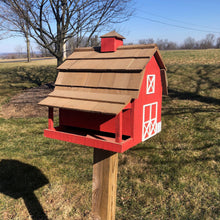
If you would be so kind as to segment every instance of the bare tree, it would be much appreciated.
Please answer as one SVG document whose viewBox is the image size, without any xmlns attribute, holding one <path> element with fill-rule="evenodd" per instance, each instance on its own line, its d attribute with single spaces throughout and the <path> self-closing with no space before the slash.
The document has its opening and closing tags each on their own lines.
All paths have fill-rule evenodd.
<svg viewBox="0 0 220 220">
<path fill-rule="evenodd" d="M 132 0 L 0 0 L 7 4 L 8 4 L 15 9 L 17 14 L 28 23 L 30 36 L 40 45 L 48 50 L 51 54 L 57 58 L 57 64 L 60 65 L 63 60 L 63 48 L 68 39 L 76 36 L 78 43 L 87 36 L 87 44 L 88 46 L 92 37 L 97 31 L 106 26 L 125 21 L 132 15 L 131 4 Z"/>
<path fill-rule="evenodd" d="M 88 37 L 85 37 L 79 41 L 79 38 L 75 37 L 72 38 L 67 41 L 66 47 L 67 55 L 69 55 L 76 49 L 74 48 L 81 47 L 89 46 L 92 47 L 96 47 L 100 46 L 101 42 L 99 37 L 97 36 L 99 35 L 95 35 L 91 37 L 89 42 L 89 40 Z"/>
<path fill-rule="evenodd" d="M 16 57 L 21 58 L 22 58 L 23 50 L 23 49 L 21 45 L 17 45 L 15 48 L 16 53 Z"/>
<path fill-rule="evenodd" d="M 220 37 L 218 37 L 216 41 L 216 48 L 220 48 Z"/>
<path fill-rule="evenodd" d="M 175 42 L 169 41 L 167 40 L 169 39 L 158 39 L 156 42 L 156 43 L 158 46 L 160 50 L 174 50 L 178 48 L 178 46 Z"/>
<path fill-rule="evenodd" d="M 215 40 L 215 36 L 212 34 L 207 34 L 205 39 L 202 39 L 200 42 L 200 49 L 204 49 L 213 48 L 214 46 Z"/>
<path fill-rule="evenodd" d="M 37 48 L 40 53 L 40 56 L 43 57 L 51 57 L 52 56 L 48 50 L 43 47 L 39 45 L 38 44 Z"/>
<path fill-rule="evenodd" d="M 185 39 L 183 44 L 182 47 L 184 49 L 195 49 L 197 45 L 196 46 L 196 42 L 194 38 L 190 37 L 189 37 Z"/>
<path fill-rule="evenodd" d="M 3 38 L 4 33 L 2 33 L 4 29 L 2 28 L 3 24 L 3 22 L 0 18 L 0 40 L 4 39 Z"/>
<path fill-rule="evenodd" d="M 31 61 L 30 46 L 29 26 L 28 22 L 22 17 L 18 9 L 12 5 L 8 1 L 0 0 L 0 24 L 1 30 L 4 30 L 4 38 L 9 37 L 15 36 L 16 35 L 20 35 L 24 37 L 26 42 L 27 54 L 27 61 L 29 62 Z M 24 6 L 23 8 L 24 12 L 26 10 Z M 28 14 L 27 10 L 25 13 Z"/>
<path fill-rule="evenodd" d="M 140 45 L 141 44 L 153 44 L 154 43 L 154 39 L 152 38 L 148 38 L 150 39 L 141 39 L 138 41 Z"/>
</svg>

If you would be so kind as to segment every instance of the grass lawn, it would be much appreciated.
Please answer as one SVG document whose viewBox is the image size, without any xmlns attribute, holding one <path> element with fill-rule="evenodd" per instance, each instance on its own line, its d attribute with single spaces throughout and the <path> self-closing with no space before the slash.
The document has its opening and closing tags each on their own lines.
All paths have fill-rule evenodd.
<svg viewBox="0 0 220 220">
<path fill-rule="evenodd" d="M 54 59 L 49 59 L 51 60 L 46 60 L 32 61 L 31 63 L 23 62 L 4 63 L 0 63 L 0 105 L 4 104 L 5 102 L 9 101 L 10 97 L 25 89 L 26 89 L 39 86 L 45 83 L 52 82 L 56 79 L 56 60 Z"/>
<path fill-rule="evenodd" d="M 196 50 L 194 51 L 161 51 L 168 69 L 169 97 L 163 97 L 162 132 L 154 137 L 119 155 L 119 165 L 117 199 L 116 220 L 176 219 L 203 219 L 220 219 L 220 197 L 219 193 L 220 183 L 220 149 L 220 50 Z M 93 148 L 48 139 L 43 137 L 43 129 L 47 127 L 47 115 L 43 118 L 14 118 L 8 119 L 0 118 L 0 219 L 31 219 L 29 212 L 36 216 L 40 213 L 50 219 L 71 219 L 75 220 L 90 219 L 92 190 L 92 166 Z M 0 106 L 9 101 L 10 97 L 21 90 L 53 81 L 56 76 L 55 64 L 50 65 L 39 63 L 35 66 L 34 62 L 30 64 L 0 64 Z"/>
</svg>

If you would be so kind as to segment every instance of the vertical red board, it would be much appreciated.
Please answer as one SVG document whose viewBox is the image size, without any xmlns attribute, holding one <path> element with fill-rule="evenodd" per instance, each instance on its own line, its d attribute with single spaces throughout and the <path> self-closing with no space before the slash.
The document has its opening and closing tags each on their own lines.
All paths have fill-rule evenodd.
<svg viewBox="0 0 220 220">
<path fill-rule="evenodd" d="M 144 121 L 149 121 L 150 119 L 150 113 L 149 115 L 150 110 L 150 106 L 149 105 L 145 107 L 144 110 L 143 114 L 144 118 Z"/>
<path fill-rule="evenodd" d="M 157 110 L 158 112 L 157 108 L 156 110 L 157 106 L 156 104 L 152 104 L 151 107 L 151 118 L 156 118 L 157 116 Z"/>
<path fill-rule="evenodd" d="M 115 138 L 116 142 L 120 143 L 122 140 L 122 112 L 121 112 L 116 116 L 115 123 L 116 121 L 115 126 L 116 124 L 115 133 Z"/>
<path fill-rule="evenodd" d="M 49 107 L 48 112 L 48 127 L 50 130 L 54 130 L 54 118 L 53 111 L 53 107 Z"/>
</svg>

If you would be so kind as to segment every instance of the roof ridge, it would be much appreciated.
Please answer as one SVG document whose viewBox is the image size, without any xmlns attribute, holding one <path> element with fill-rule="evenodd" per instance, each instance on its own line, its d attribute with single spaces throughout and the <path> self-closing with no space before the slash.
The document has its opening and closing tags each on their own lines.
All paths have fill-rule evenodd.
<svg viewBox="0 0 220 220">
<path fill-rule="evenodd" d="M 157 49 L 158 49 L 158 48 L 157 44 L 139 44 L 135 45 L 126 45 L 120 46 L 116 49 L 119 50 L 134 49 L 155 49 L 153 48 Z"/>
<path fill-rule="evenodd" d="M 101 51 L 101 47 L 79 47 L 81 48 L 76 48 L 75 47 L 74 52 L 82 52 L 95 51 L 100 52 Z"/>
<path fill-rule="evenodd" d="M 158 48 L 157 44 L 136 44 L 134 45 L 126 45 L 120 46 L 116 49 L 118 50 L 133 49 L 151 49 L 155 48 L 158 49 Z M 75 48 L 74 52 L 82 52 L 95 51 L 100 52 L 101 47 L 81 47 L 79 48 Z"/>
<path fill-rule="evenodd" d="M 72 57 L 65 59 L 68 60 L 108 60 L 112 59 L 110 60 L 123 59 L 137 59 L 150 58 L 150 56 L 148 55 L 142 55 L 138 56 L 132 55 L 134 56 L 128 56 L 124 55 L 123 57 L 93 57 L 77 58 L 70 58 Z"/>
<path fill-rule="evenodd" d="M 58 67 L 57 69 L 62 72 L 73 72 L 84 73 L 82 72 L 97 73 L 95 72 L 100 73 L 140 73 L 142 70 L 142 68 L 123 69 L 116 69 L 118 68 L 112 69 L 102 69 L 94 68 L 95 69 L 86 68 L 88 69 L 84 68 L 79 69 L 77 68 L 60 68 Z"/>
</svg>

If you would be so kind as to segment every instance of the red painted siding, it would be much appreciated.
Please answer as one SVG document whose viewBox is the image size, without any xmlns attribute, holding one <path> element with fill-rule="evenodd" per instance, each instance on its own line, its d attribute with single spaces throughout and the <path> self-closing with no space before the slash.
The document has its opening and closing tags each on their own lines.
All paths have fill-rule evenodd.
<svg viewBox="0 0 220 220">
<path fill-rule="evenodd" d="M 116 51 L 119 46 L 123 45 L 123 40 L 115 38 L 102 38 L 101 41 L 101 52 L 112 52 Z"/>
<path fill-rule="evenodd" d="M 161 115 L 162 95 L 162 86 L 161 82 L 160 69 L 154 57 L 152 57 L 148 64 L 147 64 L 143 81 L 138 99 L 135 100 L 135 116 L 134 114 L 135 120 L 134 118 L 135 124 L 135 133 L 134 138 L 135 136 L 135 142 L 139 143 L 142 141 L 143 125 L 143 109 L 144 105 L 146 105 L 157 102 L 157 123 L 161 121 Z M 155 92 L 151 94 L 146 94 L 147 88 L 147 76 L 149 76 L 150 75 L 155 75 Z"/>
<path fill-rule="evenodd" d="M 60 109 L 60 125 L 70 126 L 75 127 L 90 129 L 98 131 L 113 133 L 115 133 L 115 131 L 116 123 L 115 125 L 116 116 L 99 113 L 86 112 L 78 111 L 74 110 Z M 132 110 L 128 109 L 122 112 L 122 134 L 124 135 L 131 136 L 131 119 L 130 121 L 131 115 L 131 111 Z"/>
</svg>

